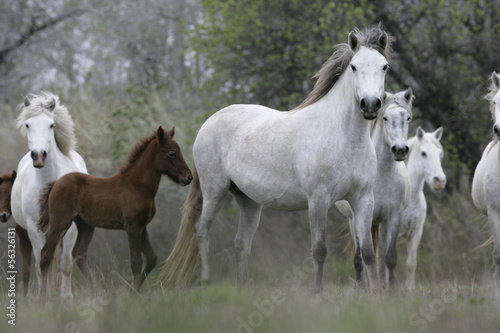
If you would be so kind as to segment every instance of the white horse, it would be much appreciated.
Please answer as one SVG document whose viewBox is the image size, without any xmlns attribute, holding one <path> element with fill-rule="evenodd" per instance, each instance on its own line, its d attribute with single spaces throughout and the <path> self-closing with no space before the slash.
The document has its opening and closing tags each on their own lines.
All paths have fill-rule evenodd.
<svg viewBox="0 0 500 333">
<path fill-rule="evenodd" d="M 443 155 L 443 149 L 440 141 L 443 131 L 441 127 L 431 133 L 427 133 L 419 126 L 414 137 L 409 139 L 408 144 L 410 151 L 406 163 L 411 185 L 410 200 L 407 207 L 404 212 L 403 219 L 400 229 L 399 236 L 408 240 L 408 253 L 406 265 L 406 285 L 409 290 L 415 289 L 415 274 L 417 263 L 417 253 L 419 244 L 421 239 L 427 211 L 427 206 L 425 197 L 423 191 L 424 183 L 428 184 L 432 190 L 437 191 L 441 190 L 445 187 L 446 181 L 446 177 L 442 169 L 441 162 Z"/>
<path fill-rule="evenodd" d="M 371 135 L 377 156 L 377 173 L 373 187 L 374 197 L 374 207 L 372 221 L 372 228 L 374 247 L 378 244 L 380 280 L 383 286 L 387 286 L 387 275 L 389 286 L 394 286 L 395 278 L 394 272 L 397 261 L 397 252 L 396 247 L 399 230 L 404 210 L 408 203 L 410 187 L 408 176 L 404 162 L 410 149 L 407 145 L 408 129 L 412 114 L 412 106 L 413 94 L 410 87 L 406 90 L 395 94 L 386 93 L 386 98 L 377 118 L 372 124 Z M 355 247 L 354 265 L 356 272 L 356 281 L 359 286 L 363 283 L 363 267 L 360 249 Z M 338 201 L 336 206 L 342 214 L 349 218 L 349 224 L 352 229 L 352 212 L 346 201 Z"/>
<path fill-rule="evenodd" d="M 22 111 L 17 120 L 17 126 L 28 139 L 29 151 L 18 164 L 18 175 L 13 187 L 11 200 L 12 214 L 17 224 L 26 231 L 32 246 L 35 260 L 35 267 L 39 285 L 41 286 L 40 258 L 41 250 L 45 243 L 45 236 L 37 230 L 37 224 L 39 213 L 39 206 L 38 202 L 40 192 L 47 182 L 53 181 L 70 172 L 77 171 L 86 173 L 87 169 L 83 158 L 74 150 L 76 143 L 72 120 L 66 108 L 60 104 L 58 96 L 48 93 L 32 96 L 32 100 L 25 98 Z M 62 273 L 60 299 L 64 302 L 71 302 L 73 297 L 71 289 L 71 277 L 73 266 L 72 251 L 77 239 L 77 228 L 74 222 L 62 239 L 62 251 L 60 263 L 60 269 Z M 26 295 L 29 285 L 29 271 L 31 251 L 27 251 L 27 255 L 23 257 L 23 282 Z"/>
<path fill-rule="evenodd" d="M 494 138 L 485 149 L 481 159 L 476 168 L 472 185 L 472 197 L 474 204 L 479 211 L 487 216 L 494 243 L 494 260 L 496 265 L 495 290 L 496 297 L 500 297 L 500 145 L 498 144 L 500 136 L 500 76 L 494 71 L 490 77 L 491 83 L 489 88 L 489 92 L 485 97 L 490 103 L 490 109 L 494 123 L 493 128 Z"/>
<path fill-rule="evenodd" d="M 240 217 L 235 243 L 239 285 L 245 284 L 247 277 L 247 265 L 253 238 L 259 224 L 262 206 L 283 210 L 308 210 L 315 272 L 313 292 L 320 292 L 322 288 L 323 265 L 326 258 L 326 226 L 329 207 L 336 201 L 346 199 L 354 211 L 354 238 L 358 241 L 369 276 L 369 286 L 374 289 L 379 287 L 375 264 L 375 257 L 370 232 L 373 203 L 373 186 L 376 170 L 376 156 L 370 137 L 370 121 L 376 118 L 384 91 L 384 80 L 391 48 L 388 44 L 392 38 L 379 28 L 372 28 L 363 33 L 357 30 L 349 34 L 348 44 L 340 44 L 316 76 L 318 80 L 308 98 L 297 108 L 289 112 L 281 112 L 259 105 L 232 105 L 212 115 L 200 129 L 193 147 L 193 157 L 196 170 L 187 201 L 176 243 L 160 274 L 160 278 L 169 281 L 181 270 L 177 280 L 179 287 L 188 283 L 198 257 L 198 248 L 201 255 L 201 282 L 208 282 L 210 278 L 209 257 L 209 230 L 227 193 L 231 192 L 240 208 Z"/>
</svg>

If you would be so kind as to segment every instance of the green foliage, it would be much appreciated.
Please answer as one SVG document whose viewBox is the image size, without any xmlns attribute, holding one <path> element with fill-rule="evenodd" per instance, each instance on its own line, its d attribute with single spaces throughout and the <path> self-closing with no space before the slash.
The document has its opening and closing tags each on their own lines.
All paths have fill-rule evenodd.
<svg viewBox="0 0 500 333">
<path fill-rule="evenodd" d="M 310 79 L 328 58 L 334 45 L 347 40 L 347 34 L 355 26 L 364 27 L 365 18 L 369 16 L 372 8 L 368 1 L 312 1 L 308 2 L 284 0 L 233 1 L 203 0 L 204 15 L 202 23 L 193 32 L 191 36 L 192 47 L 203 62 L 209 72 L 200 89 L 208 91 L 214 96 L 214 107 L 219 108 L 227 104 L 245 102 L 262 104 L 281 109 L 293 108 L 303 100 L 313 83 Z"/>
</svg>

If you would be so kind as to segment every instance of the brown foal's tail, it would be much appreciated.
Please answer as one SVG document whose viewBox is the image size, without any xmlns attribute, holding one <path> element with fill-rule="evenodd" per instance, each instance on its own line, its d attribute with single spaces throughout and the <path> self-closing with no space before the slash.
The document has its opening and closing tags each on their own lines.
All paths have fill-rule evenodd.
<svg viewBox="0 0 500 333">
<path fill-rule="evenodd" d="M 196 232 L 195 225 L 201 215 L 203 199 L 199 178 L 195 167 L 193 170 L 193 180 L 191 183 L 188 197 L 182 208 L 182 218 L 176 240 L 172 251 L 166 260 L 159 274 L 159 281 L 164 283 L 168 286 L 171 286 L 175 280 L 177 288 L 186 289 L 197 263 L 199 256 L 199 250 L 197 244 Z"/>
<path fill-rule="evenodd" d="M 40 193 L 39 200 L 39 218 L 37 224 L 39 230 L 45 233 L 48 229 L 50 220 L 49 209 L 49 196 L 52 189 L 55 183 L 55 181 L 46 184 Z"/>
<path fill-rule="evenodd" d="M 39 218 L 37 223 L 38 229 L 44 233 L 46 233 L 50 226 L 50 220 L 49 197 L 52 189 L 56 181 L 53 181 L 46 184 L 43 188 L 40 193 L 39 200 Z M 53 259 L 50 265 L 48 275 L 48 282 L 52 290 L 58 289 L 60 285 L 60 281 L 58 275 L 60 268 L 59 262 L 59 258 L 62 248 L 60 240 L 53 254 Z"/>
</svg>

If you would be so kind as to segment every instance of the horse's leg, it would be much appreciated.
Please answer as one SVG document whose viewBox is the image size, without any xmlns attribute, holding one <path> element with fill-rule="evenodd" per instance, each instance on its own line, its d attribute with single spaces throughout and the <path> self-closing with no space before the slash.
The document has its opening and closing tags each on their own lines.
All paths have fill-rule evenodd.
<svg viewBox="0 0 500 333">
<path fill-rule="evenodd" d="M 59 242 L 66 232 L 71 226 L 71 217 L 68 223 L 59 225 L 56 225 L 52 222 L 46 236 L 46 242 L 41 251 L 40 266 L 41 281 L 40 286 L 39 293 L 39 297 L 43 298 L 46 297 L 48 284 L 47 286 L 48 271 L 54 259 L 54 252 L 56 251 L 57 246 L 59 246 Z M 57 260 L 59 258 L 55 258 Z"/>
<path fill-rule="evenodd" d="M 213 198 L 207 198 L 204 194 L 202 212 L 199 220 L 196 224 L 196 235 L 200 254 L 201 266 L 201 283 L 209 283 L 210 281 L 209 250 L 209 232 L 214 219 L 223 204 L 224 195 L 220 195 Z"/>
<path fill-rule="evenodd" d="M 85 223 L 81 218 L 77 217 L 74 219 L 78 229 L 78 233 L 76 243 L 73 249 L 73 257 L 76 262 L 86 281 L 88 289 L 91 293 L 95 293 L 97 289 L 88 265 L 88 260 L 87 256 L 88 248 L 94 232 L 94 228 Z"/>
<path fill-rule="evenodd" d="M 312 289 L 312 293 L 320 293 L 322 289 L 323 266 L 327 256 L 326 239 L 326 227 L 328 211 L 330 203 L 328 195 L 322 193 L 308 200 L 309 208 L 309 218 L 311 233 L 312 254 L 315 265 L 315 274 L 314 283 Z"/>
<path fill-rule="evenodd" d="M 60 267 L 62 274 L 60 299 L 63 304 L 72 303 L 73 297 L 71 286 L 71 280 L 73 268 L 73 262 L 72 251 L 75 245 L 78 234 L 76 224 L 72 223 L 70 227 L 66 232 L 62 240 L 62 252 L 60 262 Z"/>
<path fill-rule="evenodd" d="M 142 263 L 141 248 L 141 238 L 142 230 L 127 230 L 128 239 L 129 243 L 130 255 L 130 260 L 131 268 L 133 276 L 133 286 L 137 292 L 141 291 L 140 290 L 140 286 L 142 266 L 143 262 Z"/>
<path fill-rule="evenodd" d="M 415 290 L 415 275 L 417 263 L 417 254 L 420 241 L 422 236 L 424 220 L 419 223 L 416 227 L 410 234 L 410 238 L 409 238 L 407 247 L 408 249 L 408 254 L 406 264 L 406 285 L 409 290 Z"/>
<path fill-rule="evenodd" d="M 385 221 L 379 224 L 378 254 L 378 268 L 381 285 L 384 289 L 388 286 L 387 281 L 387 275 L 386 258 L 388 250 L 388 221 Z"/>
<path fill-rule="evenodd" d="M 147 276 L 156 265 L 157 261 L 157 256 L 154 251 L 152 247 L 150 242 L 148 233 L 146 228 L 142 231 L 141 240 L 141 249 L 146 259 L 146 264 L 140 275 L 139 285 L 143 285 L 142 284 Z"/>
<path fill-rule="evenodd" d="M 493 238 L 494 242 L 494 247 L 493 256 L 496 268 L 495 275 L 495 296 L 500 298 L 500 210 L 495 207 L 488 207 L 488 211 L 487 213 L 488 217 L 488 221 Z"/>
<path fill-rule="evenodd" d="M 396 281 L 395 271 L 397 264 L 397 242 L 400 228 L 400 224 L 403 217 L 401 212 L 393 215 L 389 221 L 387 237 L 387 251 L 385 256 L 385 260 L 386 264 L 389 274 L 389 288 L 394 288 Z"/>
<path fill-rule="evenodd" d="M 380 289 L 380 284 L 377 272 L 375 256 L 371 233 L 372 218 L 374 203 L 372 190 L 368 191 L 370 192 L 360 193 L 356 200 L 351 200 L 350 203 L 352 208 L 354 220 L 353 221 L 353 227 L 358 238 L 361 255 L 364 264 L 366 268 L 369 290 L 374 291 Z"/>
<path fill-rule="evenodd" d="M 31 265 L 32 245 L 28 235 L 27 231 L 16 223 L 15 228 L 19 241 L 19 248 L 21 253 L 22 261 L 22 273 L 23 293 L 25 297 L 27 296 L 29 289 L 30 269 Z"/>
<path fill-rule="evenodd" d="M 27 232 L 32 245 L 33 253 L 35 264 L 34 266 L 38 284 L 38 294 L 41 295 L 42 281 L 42 276 L 40 266 L 41 256 L 41 252 L 45 242 L 45 238 L 42 233 L 38 231 L 35 222 L 27 221 Z"/>
<path fill-rule="evenodd" d="M 234 195 L 240 210 L 240 216 L 238 228 L 234 243 L 235 243 L 235 255 L 238 268 L 238 284 L 240 287 L 246 284 L 248 273 L 248 261 L 251 250 L 253 238 L 258 227 L 262 209 L 262 205 L 258 204 L 243 194 L 242 193 Z"/>
</svg>

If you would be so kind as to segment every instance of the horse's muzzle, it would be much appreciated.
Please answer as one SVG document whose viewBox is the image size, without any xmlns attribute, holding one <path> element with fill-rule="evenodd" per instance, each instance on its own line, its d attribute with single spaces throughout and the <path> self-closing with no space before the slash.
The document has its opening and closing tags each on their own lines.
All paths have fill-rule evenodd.
<svg viewBox="0 0 500 333">
<path fill-rule="evenodd" d="M 439 177 L 434 177 L 433 182 L 433 184 L 432 189 L 435 191 L 439 191 L 443 189 L 445 187 L 446 183 L 446 178 L 442 179 L 438 178 Z"/>
<path fill-rule="evenodd" d="M 6 212 L 2 212 L 1 214 L 0 212 L 0 221 L 4 223 L 5 222 L 7 222 L 11 215 L 11 214 Z"/>
<path fill-rule="evenodd" d="M 42 168 L 44 165 L 45 160 L 47 156 L 47 152 L 45 151 L 40 152 L 34 151 L 31 152 L 31 157 L 33 161 L 33 166 L 36 168 Z"/>
<path fill-rule="evenodd" d="M 363 113 L 363 117 L 368 120 L 374 120 L 377 116 L 378 112 L 381 107 L 382 104 L 380 98 L 362 98 L 360 102 L 360 107 Z"/>
<path fill-rule="evenodd" d="M 193 178 L 191 174 L 189 174 L 186 178 L 180 177 L 179 181 L 181 185 L 186 186 L 190 184 Z"/>
<path fill-rule="evenodd" d="M 402 146 L 393 146 L 391 147 L 391 151 L 396 161 L 404 161 L 406 158 L 409 152 L 409 147 L 406 145 Z"/>
</svg>

